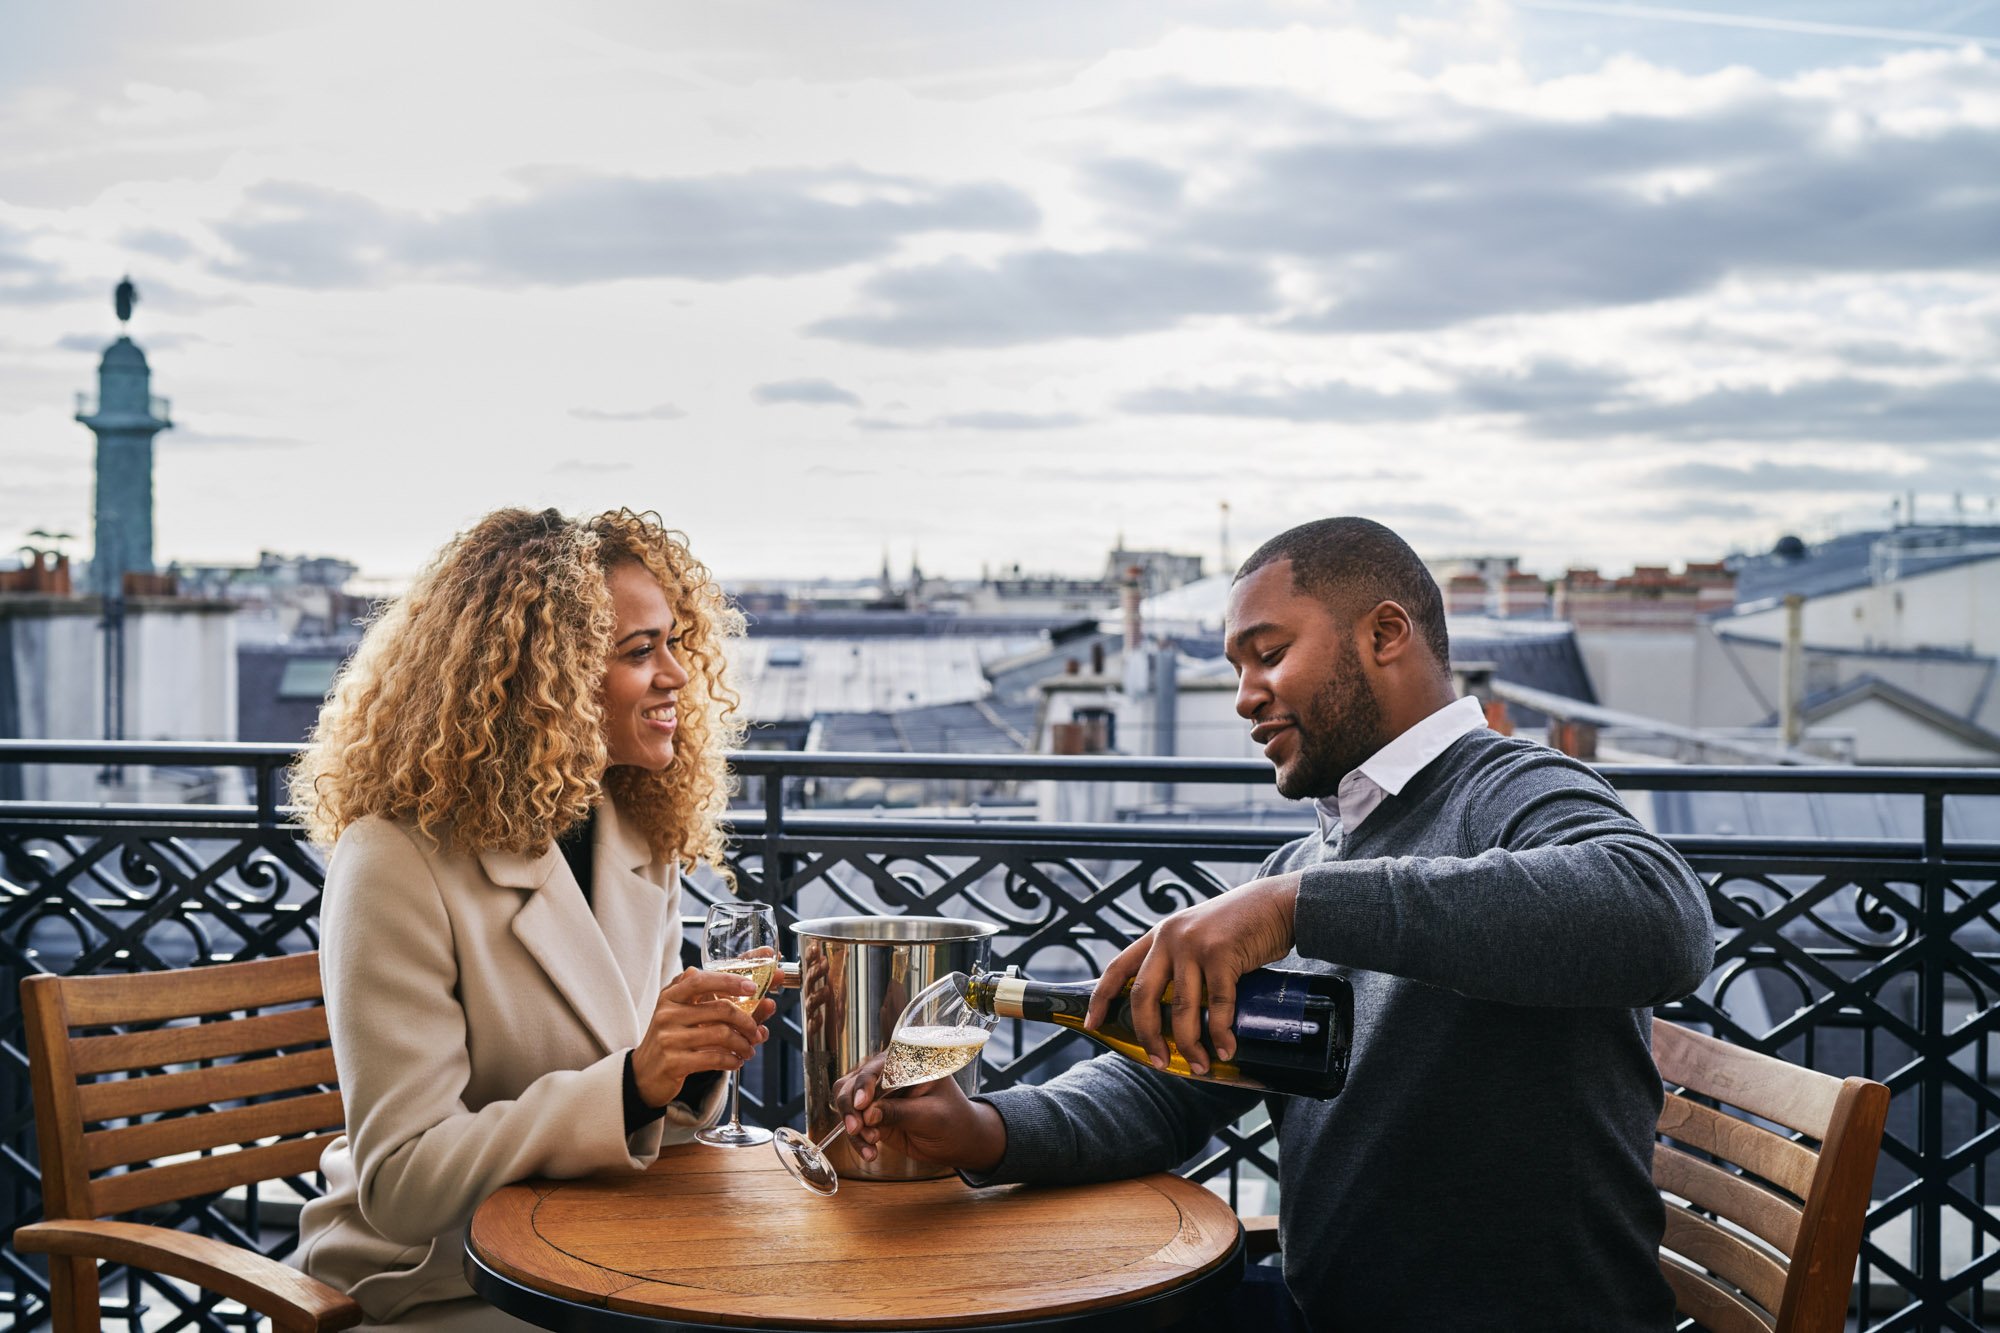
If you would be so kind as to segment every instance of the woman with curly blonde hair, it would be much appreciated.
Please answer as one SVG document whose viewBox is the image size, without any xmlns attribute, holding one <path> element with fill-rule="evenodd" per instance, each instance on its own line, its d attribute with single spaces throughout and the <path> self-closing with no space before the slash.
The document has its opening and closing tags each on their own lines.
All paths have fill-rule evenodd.
<svg viewBox="0 0 2000 1333">
<path fill-rule="evenodd" d="M 372 1323 L 422 1329 L 525 1328 L 473 1298 L 462 1272 L 464 1228 L 474 1207 L 496 1187 L 523 1178 L 639 1169 L 719 1109 L 722 1072 L 740 1067 L 766 1035 L 769 999 L 748 1015 L 726 998 L 751 992 L 747 979 L 680 967 L 680 871 L 721 861 L 727 748 L 742 737 L 724 675 L 723 641 L 743 628 L 707 570 L 656 517 L 619 510 L 583 520 L 513 508 L 492 513 L 447 545 L 404 597 L 379 614 L 344 672 L 292 777 L 292 795 L 314 840 L 332 844 L 320 922 L 326 1005 L 348 1124 L 321 1161 L 328 1191 L 301 1216 L 300 1266 L 358 1300 Z"/>
</svg>

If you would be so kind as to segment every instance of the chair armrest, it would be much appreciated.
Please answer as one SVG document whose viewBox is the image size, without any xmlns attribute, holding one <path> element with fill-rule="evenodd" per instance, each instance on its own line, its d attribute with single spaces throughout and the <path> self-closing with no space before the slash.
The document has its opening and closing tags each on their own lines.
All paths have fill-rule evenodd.
<svg viewBox="0 0 2000 1333">
<path fill-rule="evenodd" d="M 291 1333 L 334 1333 L 362 1322 L 364 1312 L 351 1298 L 276 1260 L 199 1234 L 124 1221 L 58 1220 L 25 1225 L 14 1232 L 14 1247 L 22 1253 L 42 1253 L 124 1264 L 195 1283 L 271 1318 L 276 1329 Z"/>
<path fill-rule="evenodd" d="M 1279 1253 L 1278 1218 L 1274 1215 L 1243 1216 L 1239 1220 L 1244 1233 L 1245 1256 L 1251 1262 Z"/>
</svg>

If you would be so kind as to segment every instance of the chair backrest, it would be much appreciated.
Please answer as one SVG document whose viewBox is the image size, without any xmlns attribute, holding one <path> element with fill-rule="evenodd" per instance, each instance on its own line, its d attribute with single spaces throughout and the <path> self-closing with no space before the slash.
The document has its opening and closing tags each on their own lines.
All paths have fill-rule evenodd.
<svg viewBox="0 0 2000 1333">
<path fill-rule="evenodd" d="M 1715 1333 L 1836 1333 L 1843 1328 L 1890 1095 L 1886 1085 L 1860 1077 L 1839 1079 L 1655 1019 L 1653 1053 L 1664 1082 L 1777 1126 L 1782 1132 L 1669 1092 L 1657 1128 L 1653 1175 L 1668 1203 L 1660 1263 L 1683 1313 Z"/>
<path fill-rule="evenodd" d="M 76 977 L 32 976 L 21 983 L 47 1216 L 52 1220 L 98 1218 L 316 1170 L 326 1143 L 340 1132 L 344 1117 L 327 1027 L 316 952 L 257 961 L 152 973 Z"/>
</svg>

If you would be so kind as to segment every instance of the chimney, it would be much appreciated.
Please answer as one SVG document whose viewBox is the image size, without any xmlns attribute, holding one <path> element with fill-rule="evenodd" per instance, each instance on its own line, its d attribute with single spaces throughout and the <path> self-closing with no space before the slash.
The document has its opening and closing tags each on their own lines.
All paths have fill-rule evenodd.
<svg viewBox="0 0 2000 1333">
<path fill-rule="evenodd" d="M 1477 573 L 1460 573 L 1449 576 L 1445 590 L 1448 615 L 1482 615 L 1486 613 L 1488 591 L 1485 579 Z"/>
<path fill-rule="evenodd" d="M 1157 755 L 1172 756 L 1178 752 L 1178 647 L 1170 641 L 1159 641 L 1152 647 L 1154 684 L 1153 700 L 1154 741 L 1152 752 Z M 1169 811 L 1173 808 L 1177 785 L 1165 781 L 1156 788 L 1158 801 Z"/>
<path fill-rule="evenodd" d="M 1796 746 L 1802 734 L 1801 707 L 1803 691 L 1803 672 L 1802 613 L 1804 597 L 1797 593 L 1789 593 L 1784 597 L 1785 627 L 1780 669 L 1780 685 L 1781 703 L 1780 714 L 1782 743 L 1788 749 Z"/>
<path fill-rule="evenodd" d="M 1548 724 L 1548 735 L 1551 746 L 1564 754 L 1577 759 L 1590 760 L 1596 758 L 1597 728 L 1592 724 L 1576 720 L 1551 717 Z"/>
<path fill-rule="evenodd" d="M 1468 695 L 1478 698 L 1483 706 L 1493 698 L 1492 681 L 1495 670 L 1495 662 L 1480 660 L 1455 663 L 1450 668 L 1461 695 Z"/>
<path fill-rule="evenodd" d="M 1142 569 L 1137 565 L 1129 565 L 1126 569 L 1121 591 L 1124 625 L 1124 649 L 1129 653 L 1136 652 L 1141 644 L 1142 631 L 1140 615 Z"/>
</svg>

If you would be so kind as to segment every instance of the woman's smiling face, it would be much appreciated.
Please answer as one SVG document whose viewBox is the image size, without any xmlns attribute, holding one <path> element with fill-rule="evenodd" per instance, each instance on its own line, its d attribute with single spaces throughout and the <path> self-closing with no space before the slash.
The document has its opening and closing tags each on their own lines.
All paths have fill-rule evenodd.
<svg viewBox="0 0 2000 1333">
<path fill-rule="evenodd" d="M 605 736 L 610 766 L 627 765 L 657 772 L 665 769 L 673 760 L 677 724 L 676 697 L 690 677 L 673 652 L 679 640 L 672 608 L 666 593 L 643 564 L 627 562 L 616 565 L 605 575 L 615 614 L 612 646 L 603 681 Z"/>
</svg>

